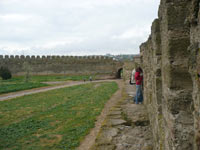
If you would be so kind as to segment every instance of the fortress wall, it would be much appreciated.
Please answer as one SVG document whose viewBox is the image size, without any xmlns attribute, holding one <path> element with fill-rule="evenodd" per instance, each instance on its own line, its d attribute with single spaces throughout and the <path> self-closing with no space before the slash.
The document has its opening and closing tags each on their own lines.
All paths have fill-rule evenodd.
<svg viewBox="0 0 200 150">
<path fill-rule="evenodd" d="M 160 27 L 160 23 L 158 19 L 157 19 L 153 22 L 152 27 L 152 33 L 147 42 L 142 44 L 140 47 L 141 52 L 142 56 L 142 60 L 144 77 L 144 102 L 147 106 L 147 107 L 149 114 L 150 121 L 152 125 L 152 129 L 154 138 L 154 145 L 155 149 L 164 149 L 164 128 L 163 124 L 162 105 L 162 88 L 161 67 L 161 48 Z"/>
<path fill-rule="evenodd" d="M 37 75 L 62 74 L 103 74 L 110 75 L 110 77 L 114 77 L 118 67 L 122 66 L 123 65 L 119 62 L 115 61 L 111 58 L 102 56 L 83 56 L 85 57 L 79 56 L 22 56 L 11 56 L 5 55 L 7 56 L 0 56 L 0 66 L 7 66 L 11 71 L 13 75 L 22 75 L 26 73 L 25 64 L 28 65 L 28 69 L 29 67 L 31 73 Z"/>
<path fill-rule="evenodd" d="M 123 78 L 126 82 L 126 80 L 130 80 L 131 75 L 133 70 L 135 67 L 134 61 L 125 61 L 123 67 Z"/>
<path fill-rule="evenodd" d="M 191 77 L 188 71 L 188 49 L 190 42 L 189 27 L 184 23 L 189 14 L 190 1 L 186 0 L 181 1 L 177 0 L 173 1 L 163 0 L 161 3 L 161 8 L 159 14 L 159 18 L 161 18 L 161 38 L 162 60 L 162 74 L 163 102 L 162 100 L 163 106 L 163 113 L 165 137 L 165 149 L 169 150 L 172 149 L 182 150 L 185 149 L 189 150 L 193 150 L 193 119 L 191 106 L 193 105 L 192 94 L 192 82 Z"/>
<path fill-rule="evenodd" d="M 147 42 L 143 43 L 140 47 L 142 62 L 144 73 L 144 101 L 148 109 L 154 137 L 154 149 L 175 150 L 194 150 L 200 149 L 200 130 L 200 97 L 199 82 L 197 77 L 197 73 L 200 66 L 200 57 L 199 42 L 200 38 L 199 21 L 199 0 L 190 0 L 192 1 L 184 0 L 161 0 L 159 11 L 159 17 L 153 22 L 150 36 Z M 192 23 L 192 19 L 196 21 L 196 23 Z"/>
<path fill-rule="evenodd" d="M 190 10 L 190 15 L 187 20 L 190 27 L 190 45 L 188 49 L 189 53 L 189 63 L 188 61 L 189 67 L 189 71 L 191 75 L 192 79 L 193 86 L 193 90 L 192 94 L 194 103 L 194 109 L 193 113 L 194 121 L 194 134 L 195 132 L 194 141 L 194 150 L 200 150 L 200 78 L 198 78 L 197 73 L 200 73 L 200 13 L 199 9 L 200 5 L 199 6 L 200 1 L 198 0 L 193 0 L 191 1 Z"/>
</svg>

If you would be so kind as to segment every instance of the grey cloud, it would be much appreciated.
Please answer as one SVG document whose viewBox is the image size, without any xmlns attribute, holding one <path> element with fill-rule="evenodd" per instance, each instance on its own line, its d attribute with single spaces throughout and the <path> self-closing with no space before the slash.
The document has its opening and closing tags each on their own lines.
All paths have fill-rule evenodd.
<svg viewBox="0 0 200 150">
<path fill-rule="evenodd" d="M 108 1 L 102 0 L 100 4 L 100 0 L 84 0 L 84 3 L 81 3 L 81 0 L 60 0 L 59 2 L 56 0 L 11 0 L 14 1 L 7 4 L 0 1 L 0 15 L 18 14 L 22 15 L 27 15 L 31 16 L 28 20 L 9 23 L 5 21 L 0 21 L 1 28 L 0 41 L 0 54 L 6 53 L 11 53 L 16 54 L 20 53 L 35 54 L 60 54 L 58 55 L 78 54 L 82 55 L 92 53 L 102 54 L 109 53 L 139 53 L 139 44 L 147 39 L 150 32 L 150 24 L 156 16 L 159 0 L 155 0 L 154 2 L 147 0 L 113 0 L 115 1 L 107 0 Z M 119 36 L 121 35 L 130 29 L 135 29 L 139 26 L 142 33 L 141 37 L 134 36 L 127 39 L 117 38 L 113 39 L 114 36 Z M 55 42 L 60 44 L 51 44 Z M 49 46 L 45 47 L 49 42 Z M 18 52 L 14 50 L 18 48 Z M 70 38 L 73 41 L 70 43 Z M 66 40 L 66 43 L 61 43 Z M 147 28 L 149 33 L 146 32 Z"/>
</svg>

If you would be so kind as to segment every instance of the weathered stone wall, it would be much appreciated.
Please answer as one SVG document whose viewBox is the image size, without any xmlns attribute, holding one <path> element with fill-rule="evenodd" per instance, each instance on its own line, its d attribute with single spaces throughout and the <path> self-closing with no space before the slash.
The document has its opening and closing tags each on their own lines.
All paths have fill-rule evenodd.
<svg viewBox="0 0 200 150">
<path fill-rule="evenodd" d="M 154 141 L 154 149 L 175 150 L 200 150 L 200 81 L 197 76 L 197 74 L 200 70 L 200 51 L 199 47 L 200 39 L 200 23 L 199 0 L 161 0 L 158 19 L 153 22 L 151 34 L 147 42 L 143 43 L 140 48 L 144 73 L 144 100 L 149 112 L 149 114 L 153 131 Z"/>
<path fill-rule="evenodd" d="M 123 78 L 125 81 L 130 79 L 132 72 L 132 71 L 135 67 L 136 65 L 134 61 L 125 61 L 123 67 Z"/>
<path fill-rule="evenodd" d="M 162 94 L 161 63 L 161 50 L 160 27 L 160 23 L 158 19 L 157 19 L 153 22 L 152 29 L 152 34 L 149 38 L 147 42 L 142 44 L 140 48 L 141 50 L 143 67 L 144 75 L 144 97 L 145 101 L 144 101 L 147 106 L 150 118 L 150 121 L 152 125 L 153 134 L 154 138 L 154 145 L 155 149 L 164 149 L 164 129 L 163 125 L 162 104 Z"/>
<path fill-rule="evenodd" d="M 11 70 L 12 74 L 17 75 L 21 75 L 25 74 L 26 71 L 24 65 L 27 64 L 31 71 L 31 74 L 41 75 L 58 74 L 92 74 L 105 75 L 109 78 L 115 77 L 119 68 L 123 67 L 123 63 L 116 61 L 111 58 L 100 56 L 87 57 L 69 56 L 41 56 L 43 57 L 37 56 L 4 56 L 0 56 L 0 66 L 6 66 Z"/>
<path fill-rule="evenodd" d="M 134 60 L 133 58 L 134 63 L 139 64 L 141 64 L 141 59 L 139 54 L 138 56 L 134 56 Z"/>
<path fill-rule="evenodd" d="M 190 45 L 188 49 L 189 53 L 189 71 L 191 75 L 192 79 L 193 88 L 192 89 L 192 94 L 194 105 L 193 117 L 194 119 L 194 134 L 195 132 L 194 141 L 194 150 L 200 150 L 200 80 L 197 75 L 200 71 L 200 12 L 199 10 L 200 0 L 193 0 L 191 1 L 190 10 L 190 15 L 187 20 L 190 27 Z"/>
<path fill-rule="evenodd" d="M 139 54 L 138 56 L 134 56 L 132 61 L 124 61 L 123 70 L 123 78 L 126 82 L 126 80 L 130 80 L 130 79 L 133 69 L 135 69 L 140 66 L 141 66 L 141 58 Z"/>
</svg>

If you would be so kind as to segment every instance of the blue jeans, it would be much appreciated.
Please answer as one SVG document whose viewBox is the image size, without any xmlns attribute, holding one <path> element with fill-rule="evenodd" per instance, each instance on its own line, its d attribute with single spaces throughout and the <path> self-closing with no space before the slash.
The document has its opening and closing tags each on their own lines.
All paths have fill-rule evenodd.
<svg viewBox="0 0 200 150">
<path fill-rule="evenodd" d="M 140 101 L 142 103 L 143 102 L 143 98 L 142 87 L 141 85 L 136 85 L 136 91 L 135 102 L 137 105 Z"/>
</svg>

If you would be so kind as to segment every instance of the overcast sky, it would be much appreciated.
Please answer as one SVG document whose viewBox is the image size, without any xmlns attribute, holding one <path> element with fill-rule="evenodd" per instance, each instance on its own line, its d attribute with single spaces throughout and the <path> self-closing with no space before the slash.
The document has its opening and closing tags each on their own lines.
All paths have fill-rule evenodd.
<svg viewBox="0 0 200 150">
<path fill-rule="evenodd" d="M 139 53 L 139 46 L 142 42 L 146 41 L 150 33 L 151 23 L 157 16 L 159 0 L 0 0 L 0 55 L 4 54 L 13 55 L 90 55 L 100 55 L 108 53 L 115 54 L 135 54 Z"/>
</svg>

